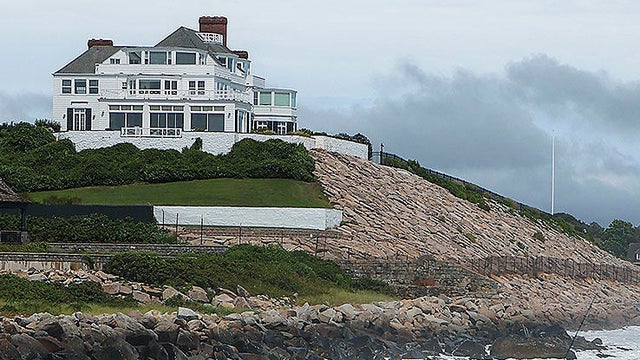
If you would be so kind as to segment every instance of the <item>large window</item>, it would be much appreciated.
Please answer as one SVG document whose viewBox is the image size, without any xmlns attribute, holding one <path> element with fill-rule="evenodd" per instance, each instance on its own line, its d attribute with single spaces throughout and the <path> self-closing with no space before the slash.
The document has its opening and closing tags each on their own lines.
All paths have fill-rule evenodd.
<svg viewBox="0 0 640 360">
<path fill-rule="evenodd" d="M 260 92 L 259 97 L 259 105 L 271 105 L 271 92 Z"/>
<path fill-rule="evenodd" d="M 75 82 L 75 94 L 86 94 L 87 92 L 87 83 L 86 79 L 76 79 Z"/>
<path fill-rule="evenodd" d="M 224 114 L 217 114 L 195 113 L 191 113 L 191 130 L 197 131 L 220 132 L 224 131 Z"/>
<path fill-rule="evenodd" d="M 161 80 L 155 80 L 139 79 L 138 82 L 139 93 L 144 94 L 160 94 L 161 86 Z"/>
<path fill-rule="evenodd" d="M 167 64 L 167 52 L 156 52 L 152 51 L 151 53 L 150 51 L 150 64 Z"/>
<path fill-rule="evenodd" d="M 62 93 L 65 94 L 71 94 L 72 92 L 72 80 L 62 80 Z"/>
<path fill-rule="evenodd" d="M 184 122 L 184 113 L 150 113 L 150 128 L 178 128 L 182 129 Z"/>
<path fill-rule="evenodd" d="M 124 127 L 142 127 L 142 115 L 143 105 L 109 105 L 109 128 L 114 130 L 118 130 Z"/>
<path fill-rule="evenodd" d="M 285 106 L 289 107 L 290 105 L 290 97 L 289 93 L 280 93 L 276 92 L 274 95 L 274 105 L 277 106 Z"/>
<path fill-rule="evenodd" d="M 205 93 L 205 81 L 189 81 L 188 83 L 189 89 L 189 93 L 192 95 L 204 95 Z"/>
<path fill-rule="evenodd" d="M 140 52 L 133 52 L 129 53 L 129 64 L 141 64 L 141 57 Z"/>
<path fill-rule="evenodd" d="M 196 54 L 194 53 L 176 52 L 176 64 L 196 64 Z"/>
</svg>

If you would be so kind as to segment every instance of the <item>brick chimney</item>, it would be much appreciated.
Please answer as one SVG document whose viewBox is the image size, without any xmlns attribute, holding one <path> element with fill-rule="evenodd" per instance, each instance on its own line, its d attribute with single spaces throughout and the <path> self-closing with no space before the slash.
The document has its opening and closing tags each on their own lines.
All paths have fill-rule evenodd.
<svg viewBox="0 0 640 360">
<path fill-rule="evenodd" d="M 220 16 L 211 17 L 205 16 L 199 17 L 199 31 L 202 33 L 212 33 L 221 34 L 223 37 L 223 45 L 227 47 L 227 18 Z"/>
<path fill-rule="evenodd" d="M 113 42 L 112 40 L 104 39 L 89 39 L 87 43 L 89 49 L 93 47 L 94 46 L 113 46 Z"/>
<path fill-rule="evenodd" d="M 244 59 L 248 59 L 249 57 L 249 55 L 247 51 L 243 50 L 233 50 L 232 52 L 240 58 Z"/>
</svg>

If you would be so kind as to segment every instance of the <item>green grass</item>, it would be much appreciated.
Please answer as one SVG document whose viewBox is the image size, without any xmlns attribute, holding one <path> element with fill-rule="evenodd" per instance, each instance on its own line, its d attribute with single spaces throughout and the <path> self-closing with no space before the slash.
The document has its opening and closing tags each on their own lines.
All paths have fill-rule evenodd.
<svg viewBox="0 0 640 360">
<path fill-rule="evenodd" d="M 355 291 L 337 288 L 328 288 L 324 293 L 305 296 L 300 297 L 297 301 L 298 306 L 307 302 L 310 304 L 323 304 L 331 306 L 336 306 L 348 303 L 353 305 L 358 304 L 363 304 L 381 301 L 397 300 L 396 298 L 387 294 L 366 290 L 355 290 Z"/>
<path fill-rule="evenodd" d="M 64 190 L 27 193 L 27 197 L 38 203 L 45 203 L 47 198 L 55 197 L 60 198 L 79 198 L 81 204 L 123 205 L 163 205 L 240 206 L 257 207 L 262 206 L 285 207 L 311 207 L 330 208 L 331 206 L 318 183 L 311 183 L 286 179 L 234 179 L 224 178 L 220 179 L 201 180 L 155 184 L 138 183 L 130 185 L 89 187 Z"/>
</svg>

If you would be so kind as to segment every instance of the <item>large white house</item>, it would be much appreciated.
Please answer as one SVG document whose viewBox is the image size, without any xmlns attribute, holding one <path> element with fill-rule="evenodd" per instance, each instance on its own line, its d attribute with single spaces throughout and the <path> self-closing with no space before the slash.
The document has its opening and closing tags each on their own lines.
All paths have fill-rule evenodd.
<svg viewBox="0 0 640 360">
<path fill-rule="evenodd" d="M 258 129 L 269 129 L 278 134 L 285 134 L 296 130 L 296 90 L 267 88 L 265 79 L 252 74 L 248 52 L 228 49 L 227 44 L 227 19 L 223 17 L 200 17 L 199 32 L 182 26 L 154 46 L 115 46 L 111 40 L 95 39 L 88 40 L 88 50 L 54 73 L 53 119 L 60 123 L 62 132 L 119 131 L 120 138 L 135 137 L 182 137 L 184 132 L 215 132 L 248 133 Z"/>
</svg>

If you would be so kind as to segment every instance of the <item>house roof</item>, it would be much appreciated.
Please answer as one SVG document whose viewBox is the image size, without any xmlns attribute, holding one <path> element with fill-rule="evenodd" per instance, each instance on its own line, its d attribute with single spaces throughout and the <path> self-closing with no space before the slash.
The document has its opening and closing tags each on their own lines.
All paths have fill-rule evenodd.
<svg viewBox="0 0 640 360">
<path fill-rule="evenodd" d="M 233 52 L 225 46 L 221 44 L 211 43 L 204 42 L 197 34 L 197 31 L 182 26 L 157 44 L 154 46 L 159 47 L 173 47 L 194 48 L 206 51 L 210 53 L 215 58 L 214 54 L 219 53 L 226 53 L 233 54 Z"/>
<path fill-rule="evenodd" d="M 28 201 L 24 199 L 19 196 L 0 178 L 0 206 L 4 203 L 27 203 Z"/>
<path fill-rule="evenodd" d="M 55 73 L 67 73 L 86 74 L 95 73 L 95 65 L 103 62 L 122 48 L 121 46 L 93 46 L 61 69 Z"/>
</svg>

